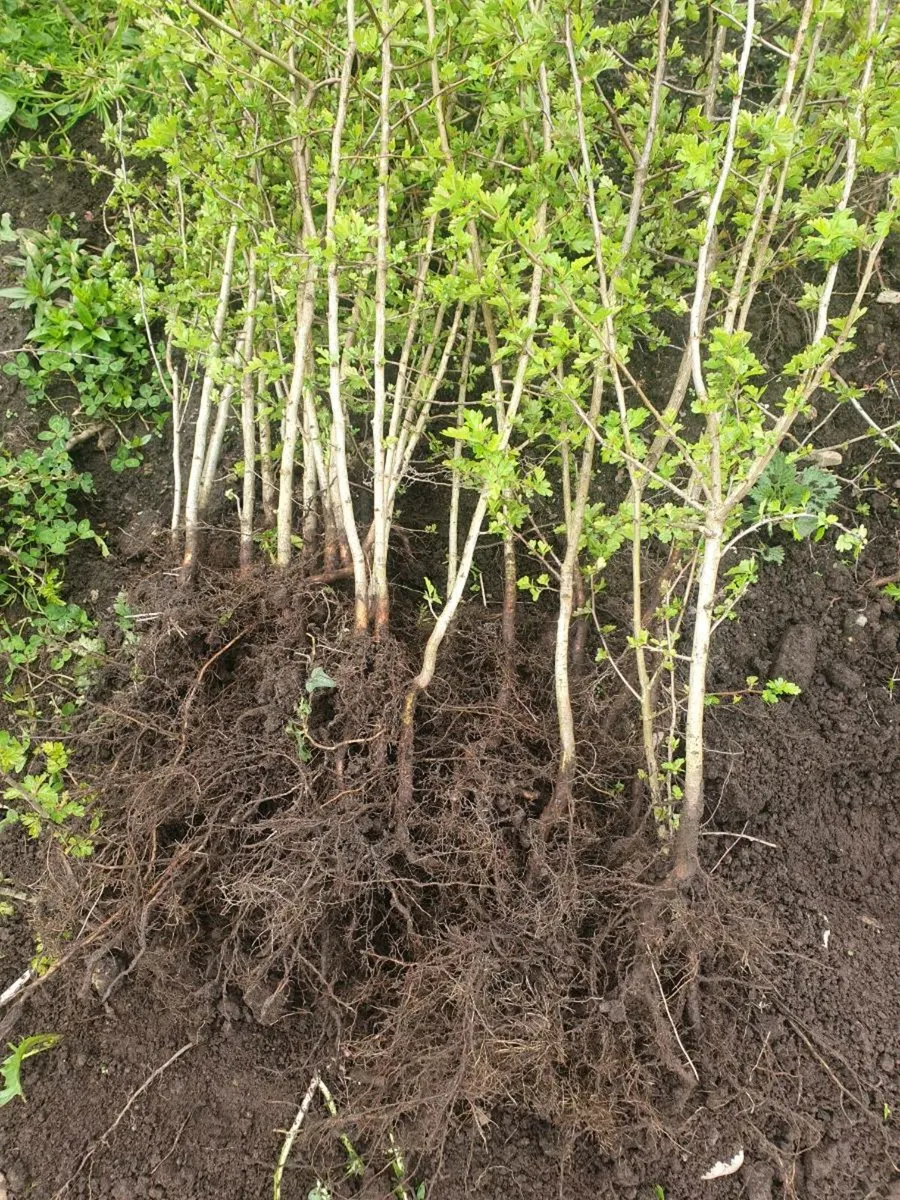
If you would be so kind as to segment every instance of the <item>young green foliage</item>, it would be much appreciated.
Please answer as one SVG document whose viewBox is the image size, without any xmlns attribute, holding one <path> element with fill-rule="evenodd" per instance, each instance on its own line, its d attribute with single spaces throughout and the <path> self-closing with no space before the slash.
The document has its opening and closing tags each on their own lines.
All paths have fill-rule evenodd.
<svg viewBox="0 0 900 1200">
<path fill-rule="evenodd" d="M 30 837 L 36 838 L 48 830 L 68 854 L 76 858 L 89 856 L 94 848 L 92 838 L 100 824 L 100 813 L 89 813 L 91 796 L 74 797 L 67 786 L 68 753 L 60 742 L 43 742 L 34 750 L 27 735 L 15 737 L 5 730 L 0 730 L 0 775 L 5 785 L 2 794 L 6 812 L 0 822 L 0 829 L 19 823 Z M 37 762 L 42 762 L 43 770 L 33 769 Z"/>
<path fill-rule="evenodd" d="M 134 57 L 138 46 L 136 32 L 115 0 L 0 0 L 0 133 L 9 125 L 12 129 L 36 130 L 42 118 L 51 118 L 58 128 L 69 129 L 81 118 L 92 113 L 108 116 L 114 103 L 131 92 L 138 79 L 140 68 Z"/>
<path fill-rule="evenodd" d="M 53 1034 L 39 1034 L 23 1038 L 16 1044 L 10 1043 L 8 1047 L 10 1052 L 0 1064 L 0 1074 L 3 1078 L 3 1086 L 0 1090 L 0 1107 L 4 1106 L 16 1097 L 25 1098 L 21 1080 L 22 1066 L 27 1059 L 52 1048 L 60 1041 L 60 1036 Z"/>
</svg>

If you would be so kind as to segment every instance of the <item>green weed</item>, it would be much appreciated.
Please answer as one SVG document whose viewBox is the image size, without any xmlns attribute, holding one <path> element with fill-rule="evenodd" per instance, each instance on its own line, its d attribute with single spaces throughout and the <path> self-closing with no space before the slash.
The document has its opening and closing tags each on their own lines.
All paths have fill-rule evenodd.
<svg viewBox="0 0 900 1200">
<path fill-rule="evenodd" d="M 5 812 L 0 822 L 0 829 L 19 823 L 33 839 L 47 829 L 71 857 L 85 857 L 93 851 L 92 837 L 99 825 L 99 813 L 89 814 L 91 796 L 74 797 L 66 783 L 68 753 L 60 742 L 43 742 L 34 750 L 27 736 L 15 737 L 5 730 L 0 730 L 0 775 L 6 785 L 2 794 Z M 86 823 L 84 832 L 73 831 Z M 34 769 L 36 765 L 42 765 L 42 769 Z"/>
<path fill-rule="evenodd" d="M 119 430 L 119 445 L 109 464 L 115 472 L 140 465 L 142 449 L 161 420 L 162 393 L 151 372 L 151 355 L 146 332 L 128 291 L 127 268 L 113 245 L 99 255 L 88 252 L 82 239 L 67 237 L 59 217 L 51 218 L 46 231 L 13 230 L 7 213 L 0 224 L 0 240 L 16 244 L 18 253 L 8 260 L 18 269 L 19 282 L 0 291 L 10 306 L 30 312 L 33 322 L 26 349 L 19 351 L 2 369 L 23 384 L 29 404 L 44 412 L 65 405 L 69 415 L 55 411 L 37 437 L 40 446 L 16 452 L 0 446 L 0 553 L 6 561 L 0 583 L 0 607 L 12 610 L 14 617 L 0 617 L 0 648 L 7 662 L 5 681 L 46 656 L 50 672 L 72 671 L 67 683 L 82 693 L 102 646 L 85 611 L 62 596 L 63 562 L 73 544 L 90 540 L 105 554 L 107 549 L 86 518 L 78 518 L 78 501 L 95 490 L 91 476 L 74 468 L 69 449 L 82 431 L 109 422 Z M 122 433 L 120 423 L 134 416 L 143 418 L 143 430 Z"/>
<path fill-rule="evenodd" d="M 778 452 L 774 456 L 758 482 L 752 490 L 744 511 L 744 519 L 749 524 L 769 519 L 774 527 L 791 532 L 797 540 L 814 535 L 817 541 L 826 531 L 820 517 L 836 502 L 840 492 L 840 483 L 833 474 L 816 466 L 810 466 L 798 471 L 796 463 L 788 458 L 786 454 Z"/>
<path fill-rule="evenodd" d="M 21 1068 L 26 1059 L 50 1049 L 57 1044 L 60 1038 L 57 1034 L 39 1034 L 25 1037 L 16 1044 L 8 1044 L 10 1052 L 0 1066 L 0 1074 L 3 1078 L 4 1085 L 0 1092 L 0 1108 L 17 1097 L 25 1098 L 21 1082 Z"/>
<path fill-rule="evenodd" d="M 34 322 L 27 336 L 28 349 L 18 352 L 2 369 L 21 382 L 32 406 L 51 404 L 57 397 L 66 397 L 73 415 L 83 420 L 119 422 L 138 415 L 153 423 L 165 397 L 151 371 L 151 352 L 140 312 L 135 309 L 126 267 L 117 246 L 109 245 L 101 254 L 90 253 L 82 239 L 67 237 L 59 216 L 51 217 L 46 233 L 29 230 L 11 231 L 7 219 L 3 239 L 16 241 L 19 253 L 7 259 L 19 271 L 19 282 L 0 291 L 12 307 L 30 311 Z M 139 449 L 152 436 L 148 433 L 122 438 L 125 444 L 111 462 L 112 469 L 121 471 L 142 461 Z"/>
<path fill-rule="evenodd" d="M 95 113 L 107 119 L 114 101 L 131 92 L 141 65 L 134 55 L 138 45 L 137 31 L 128 22 L 123 5 L 111 0 L 0 0 L 0 131 L 8 125 L 34 131 L 42 118 L 51 117 L 61 129 L 68 129 L 86 114 Z"/>
<path fill-rule="evenodd" d="M 17 454 L 0 445 L 0 553 L 4 561 L 0 581 L 0 608 L 17 609 L 18 619 L 0 618 L 0 649 L 7 661 L 5 680 L 8 684 L 19 667 L 31 664 L 43 651 L 50 651 L 52 670 L 60 670 L 69 660 L 94 652 L 99 646 L 89 635 L 93 626 L 82 608 L 65 600 L 61 592 L 62 573 L 59 564 L 74 543 L 91 540 L 104 554 L 107 548 L 86 519 L 78 517 L 75 499 L 93 492 L 91 475 L 75 470 L 66 445 L 71 426 L 63 416 L 52 416 L 48 428 L 38 435 L 40 448 L 28 448 Z"/>
<path fill-rule="evenodd" d="M 294 710 L 294 718 L 286 724 L 285 730 L 294 740 L 299 760 L 304 763 L 310 762 L 311 752 L 309 741 L 308 723 L 312 708 L 312 698 L 317 691 L 336 688 L 336 682 L 320 667 L 314 665 L 305 684 L 305 694 L 297 703 Z"/>
</svg>

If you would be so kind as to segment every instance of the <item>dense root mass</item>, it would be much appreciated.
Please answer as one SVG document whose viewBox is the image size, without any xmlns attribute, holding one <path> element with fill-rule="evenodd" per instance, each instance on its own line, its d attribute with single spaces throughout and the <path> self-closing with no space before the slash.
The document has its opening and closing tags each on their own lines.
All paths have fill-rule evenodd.
<svg viewBox="0 0 900 1200">
<path fill-rule="evenodd" d="M 414 657 L 405 645 L 353 637 L 349 606 L 327 590 L 251 579 L 238 592 L 208 588 L 171 606 L 94 711 L 82 737 L 81 760 L 104 808 L 103 837 L 76 898 L 59 887 L 53 919 L 60 930 L 89 913 L 89 929 L 109 921 L 91 951 L 114 947 L 124 972 L 156 971 L 165 990 L 188 960 L 215 992 L 235 988 L 263 1024 L 291 1019 L 326 1060 L 343 1064 L 346 1111 L 362 1129 L 404 1121 L 422 1147 L 446 1135 L 452 1115 L 476 1115 L 510 1099 L 565 1127 L 612 1138 L 629 1115 L 676 1108 L 692 1093 L 699 1038 L 696 974 L 736 955 L 703 900 L 690 908 L 658 888 L 665 864 L 654 837 L 628 839 L 634 752 L 612 741 L 603 702 L 585 696 L 584 760 L 577 817 L 546 838 L 539 818 L 551 796 L 555 758 L 550 649 L 526 630 L 515 686 L 499 711 L 499 633 L 496 622 L 474 612 L 460 623 L 442 676 L 416 716 L 414 801 L 406 840 L 396 835 L 398 721 Z"/>
</svg>

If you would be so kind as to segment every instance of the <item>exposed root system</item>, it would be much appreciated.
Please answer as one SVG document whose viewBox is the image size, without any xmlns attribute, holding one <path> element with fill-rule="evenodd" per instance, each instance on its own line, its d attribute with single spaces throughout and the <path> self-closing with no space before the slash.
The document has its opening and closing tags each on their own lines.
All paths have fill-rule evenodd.
<svg viewBox="0 0 900 1200">
<path fill-rule="evenodd" d="M 104 988 L 109 993 L 130 973 L 154 969 L 175 992 L 179 962 L 200 970 L 211 990 L 237 989 L 260 1022 L 297 1021 L 324 1061 L 341 1065 L 346 1117 L 362 1130 L 404 1124 L 410 1145 L 435 1146 L 458 1115 L 480 1118 L 495 1104 L 513 1101 L 560 1125 L 611 1141 L 631 1114 L 653 1121 L 677 1115 L 703 1076 L 701 975 L 733 969 L 739 938 L 723 929 L 707 896 L 690 905 L 664 890 L 666 862 L 655 836 L 635 836 L 630 787 L 638 751 L 613 742 L 603 701 L 584 696 L 577 814 L 545 838 L 539 820 L 553 794 L 555 750 L 551 652 L 534 631 L 524 630 L 515 681 L 500 706 L 500 631 L 477 610 L 459 620 L 441 676 L 416 710 L 413 801 L 402 838 L 394 826 L 400 717 L 421 637 L 412 623 L 407 645 L 388 638 L 378 644 L 352 635 L 352 610 L 332 593 L 286 577 L 274 585 L 252 577 L 238 591 L 213 588 L 177 599 L 98 702 L 80 737 L 79 771 L 91 781 L 104 811 L 102 838 L 77 896 L 62 882 L 47 909 L 56 932 L 111 920 L 106 948 L 124 965 Z"/>
</svg>

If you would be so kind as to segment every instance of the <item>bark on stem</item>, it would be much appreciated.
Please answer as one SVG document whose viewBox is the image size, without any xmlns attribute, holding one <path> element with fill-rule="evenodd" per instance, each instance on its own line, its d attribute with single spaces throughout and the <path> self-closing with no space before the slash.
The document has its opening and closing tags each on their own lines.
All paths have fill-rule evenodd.
<svg viewBox="0 0 900 1200">
<path fill-rule="evenodd" d="M 576 744 L 570 685 L 569 655 L 572 614 L 575 601 L 575 579 L 578 569 L 580 542 L 590 490 L 595 438 L 588 432 L 582 451 L 574 497 L 570 505 L 566 505 L 566 548 L 559 579 L 559 606 L 555 647 L 554 676 L 560 746 L 560 753 L 554 799 L 543 816 L 548 820 L 559 817 L 568 810 L 571 800 L 571 780 L 576 760 Z M 602 366 L 598 363 L 595 368 L 591 400 L 588 413 L 591 423 L 596 425 L 602 403 L 603 389 Z M 564 455 L 564 472 L 568 475 L 568 457 Z"/>
<path fill-rule="evenodd" d="M 374 370 L 374 400 L 372 426 L 373 448 L 374 540 L 370 587 L 370 608 L 376 641 L 386 629 L 389 621 L 389 602 L 387 572 L 389 532 L 389 516 L 387 506 L 388 481 L 385 474 L 384 432 L 386 408 L 386 377 L 385 372 L 387 308 L 389 171 L 390 167 L 390 94 L 392 70 L 390 24 L 390 6 L 386 1 L 381 8 L 381 85 L 379 109 L 379 141 L 375 289 Z"/>
<path fill-rule="evenodd" d="M 180 578 L 183 586 L 191 586 L 195 578 L 199 551 L 199 503 L 201 483 L 206 450 L 211 412 L 213 384 L 212 376 L 207 369 L 203 380 L 194 437 L 193 450 L 185 506 L 185 546 Z M 232 223 L 227 236 L 222 274 L 209 351 L 210 359 L 220 352 L 230 293 L 238 226 Z"/>
<path fill-rule="evenodd" d="M 305 377 L 310 332 L 313 318 L 316 267 L 311 259 L 306 266 L 305 279 L 297 294 L 293 368 L 290 385 L 285 402 L 284 427 L 279 475 L 279 486 L 276 525 L 276 559 L 278 567 L 285 567 L 290 563 L 292 552 L 293 508 L 293 484 L 296 450 L 299 437 L 299 411 Z"/>
<path fill-rule="evenodd" d="M 173 551 L 176 545 L 178 530 L 181 518 L 182 492 L 181 440 L 182 419 L 180 378 L 172 360 L 172 339 L 170 334 L 167 340 L 165 356 L 166 366 L 171 384 L 172 443 L 173 487 L 172 509 L 170 525 L 170 536 Z"/>
<path fill-rule="evenodd" d="M 243 332 L 243 347 L 245 359 L 241 381 L 241 416 L 244 468 L 240 522 L 239 566 L 242 573 L 246 573 L 252 564 L 256 482 L 255 407 L 255 376 L 249 365 L 254 355 L 254 344 L 257 296 L 256 261 L 255 248 L 248 252 L 248 283 L 246 317 Z"/>
<path fill-rule="evenodd" d="M 459 509 L 461 490 L 461 476 L 460 465 L 462 458 L 458 442 L 455 449 L 451 474 L 451 494 L 449 514 L 448 549 L 447 594 L 453 589 L 458 569 L 459 547 L 458 541 Z M 476 310 L 473 306 L 470 310 L 467 327 L 457 399 L 456 418 L 456 428 L 461 427 L 464 417 L 473 344 Z"/>
<path fill-rule="evenodd" d="M 703 743 L 707 669 L 724 529 L 724 516 L 711 515 L 705 535 L 702 561 L 697 585 L 696 614 L 692 643 L 692 652 L 685 725 L 685 780 L 680 823 L 675 844 L 674 877 L 680 883 L 687 883 L 697 871 L 699 838 L 703 812 L 703 780 L 704 764 Z"/>
<path fill-rule="evenodd" d="M 312 373 L 309 369 L 303 385 L 303 393 L 301 409 L 301 428 L 303 463 L 302 502 L 302 558 L 305 569 L 309 569 L 313 560 L 318 533 L 319 523 L 316 503 L 319 492 L 314 446 L 314 433 L 310 421 L 310 410 L 315 419 Z M 312 352 L 310 348 L 309 361 L 312 362 Z"/>
<path fill-rule="evenodd" d="M 342 68 L 331 146 L 329 178 L 327 190 L 325 240 L 329 256 L 327 275 L 327 315 L 329 362 L 329 398 L 332 416 L 330 469 L 333 473 L 335 490 L 343 537 L 354 570 L 355 628 L 359 633 L 368 629 L 368 573 L 356 523 L 349 479 L 346 443 L 346 418 L 342 393 L 340 323 L 340 304 L 338 266 L 335 250 L 335 224 L 342 155 L 342 139 L 347 113 L 349 91 L 356 57 L 355 34 L 355 0 L 347 0 L 347 45 Z"/>
<path fill-rule="evenodd" d="M 257 382 L 256 407 L 256 419 L 258 430 L 260 457 L 261 497 L 264 521 L 269 528 L 274 526 L 276 518 L 276 488 L 272 454 L 271 428 L 270 419 L 265 402 L 265 384 L 261 374 Z"/>
<path fill-rule="evenodd" d="M 236 389 L 235 381 L 229 380 L 222 389 L 217 403 L 216 416 L 208 444 L 202 472 L 198 508 L 199 516 L 205 516 L 210 503 L 231 413 L 232 400 Z M 239 367 L 241 360 L 245 358 L 243 331 L 238 337 L 234 353 L 228 360 L 228 369 L 235 372 Z"/>
</svg>

